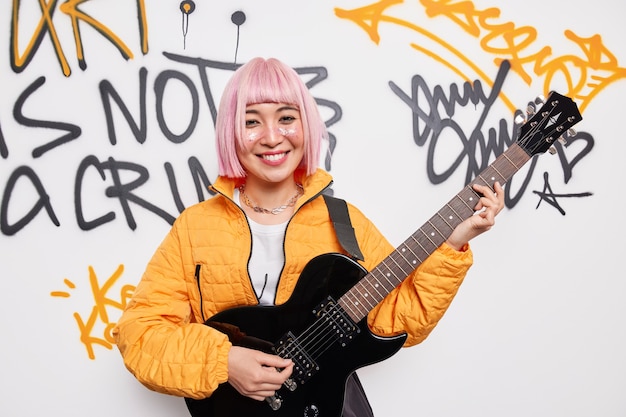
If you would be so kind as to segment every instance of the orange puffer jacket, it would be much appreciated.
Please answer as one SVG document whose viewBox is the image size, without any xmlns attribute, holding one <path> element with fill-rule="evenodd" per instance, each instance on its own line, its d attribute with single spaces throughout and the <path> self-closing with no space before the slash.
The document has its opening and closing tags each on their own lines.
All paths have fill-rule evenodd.
<svg viewBox="0 0 626 417">
<path fill-rule="evenodd" d="M 234 306 L 258 304 L 247 269 L 251 248 L 251 232 L 244 213 L 232 200 L 235 183 L 227 178 L 219 178 L 212 187 L 218 194 L 210 199 L 190 207 L 181 214 L 155 253 L 113 333 L 127 368 L 147 387 L 158 392 L 198 399 L 209 397 L 217 387 L 228 379 L 227 361 L 231 344 L 226 335 L 202 323 L 216 313 Z M 381 335 L 409 334 L 405 346 L 411 346 L 424 340 L 446 311 L 472 262 L 471 250 L 457 251 L 443 244 L 407 279 L 368 314 L 368 323 L 372 331 Z M 343 251 L 338 241 L 321 192 L 333 182 L 329 173 L 319 169 L 314 175 L 303 179 L 304 196 L 298 200 L 294 214 L 287 227 L 284 248 L 286 261 L 277 287 L 276 304 L 281 304 L 288 300 L 304 267 L 310 259 L 320 254 Z M 349 205 L 350 216 L 365 261 L 361 264 L 370 271 L 394 249 L 370 221 L 354 206 Z"/>
</svg>

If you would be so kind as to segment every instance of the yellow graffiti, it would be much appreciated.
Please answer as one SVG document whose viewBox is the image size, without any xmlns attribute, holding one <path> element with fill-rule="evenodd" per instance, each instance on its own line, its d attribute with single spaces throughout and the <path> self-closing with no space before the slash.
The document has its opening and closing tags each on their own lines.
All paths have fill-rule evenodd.
<svg viewBox="0 0 626 417">
<path fill-rule="evenodd" d="M 70 293 L 65 291 L 53 291 L 52 293 L 51 291 L 51 296 L 57 297 L 61 297 L 66 298 L 70 297 Z M 74 284 L 69 280 L 64 278 L 64 282 L 69 288 L 74 289 L 76 288 Z"/>
<path fill-rule="evenodd" d="M 563 93 L 574 98 L 580 103 L 579 107 L 582 112 L 597 94 L 613 82 L 626 77 L 626 68 L 620 67 L 615 57 L 605 46 L 600 35 L 584 38 L 579 37 L 570 30 L 565 31 L 564 36 L 577 45 L 582 52 L 582 56 L 566 55 L 553 57 L 552 49 L 548 46 L 537 47 L 534 52 L 529 52 L 537 40 L 537 30 L 530 26 L 517 26 L 512 22 L 496 22 L 500 15 L 500 9 L 493 7 L 478 11 L 472 1 L 434 0 L 420 0 L 428 17 L 433 18 L 441 16 L 448 18 L 471 36 L 479 39 L 480 47 L 486 52 L 495 55 L 494 62 L 497 66 L 504 60 L 509 60 L 512 70 L 527 84 L 531 84 L 533 76 L 543 77 L 543 93 L 548 95 L 553 80 L 557 77 L 562 77 L 566 82 L 568 91 Z M 390 15 L 387 11 L 391 6 L 401 4 L 405 0 L 382 0 L 370 5 L 350 10 L 336 8 L 335 13 L 338 17 L 351 20 L 363 29 L 374 43 L 379 44 L 380 38 L 378 26 L 382 22 L 404 27 L 433 41 L 457 58 L 473 71 L 489 85 L 493 86 L 493 81 L 473 63 L 469 57 L 435 34 L 409 21 Z M 410 43 L 411 47 L 444 65 L 469 82 L 471 77 L 439 54 L 416 43 Z M 511 101 L 502 96 L 506 104 L 511 110 L 515 109 Z"/>
<path fill-rule="evenodd" d="M 71 76 L 71 70 L 59 39 L 55 25 L 51 19 L 58 0 L 38 0 L 42 13 L 34 32 L 23 53 L 19 52 L 19 0 L 13 0 L 11 54 L 11 60 L 14 71 L 21 72 L 33 58 L 44 36 L 48 33 L 50 37 L 62 71 L 65 76 Z M 89 25 L 113 44 L 120 52 L 124 59 L 132 59 L 134 55 L 131 50 L 111 29 L 87 14 L 79 10 L 77 6 L 91 0 L 67 0 L 59 6 L 59 10 L 70 17 L 77 58 L 79 65 L 82 69 L 86 68 L 83 43 L 79 28 L 79 22 L 83 22 Z M 139 20 L 138 22 L 142 54 L 148 54 L 148 27 L 144 0 L 136 0 Z"/>
<path fill-rule="evenodd" d="M 122 275 L 125 266 L 120 265 L 112 275 L 101 286 L 93 268 L 89 266 L 89 282 L 94 301 L 94 305 L 86 319 L 76 311 L 73 315 L 79 328 L 80 340 L 86 348 L 89 359 L 95 359 L 94 345 L 99 345 L 111 350 L 114 344 L 114 341 L 111 332 L 116 322 L 111 322 L 107 308 L 112 308 L 118 310 L 123 310 L 135 289 L 133 285 L 125 285 L 120 289 L 119 302 L 109 297 L 108 293 Z M 50 296 L 66 298 L 70 296 L 69 292 L 63 291 L 53 291 Z M 75 285 L 67 279 L 63 281 L 69 288 L 74 289 Z M 98 325 L 104 328 L 101 334 L 96 334 Z"/>
<path fill-rule="evenodd" d="M 47 30 L 50 36 L 56 54 L 63 72 L 67 77 L 70 73 L 70 69 L 64 54 L 54 25 L 52 21 L 52 11 L 58 0 L 51 0 L 49 3 L 44 0 L 39 0 L 39 4 L 43 13 L 27 46 L 24 55 L 19 55 L 19 23 L 19 0 L 13 0 L 12 27 L 11 57 L 14 68 L 20 71 L 30 62 L 41 38 Z"/>
</svg>

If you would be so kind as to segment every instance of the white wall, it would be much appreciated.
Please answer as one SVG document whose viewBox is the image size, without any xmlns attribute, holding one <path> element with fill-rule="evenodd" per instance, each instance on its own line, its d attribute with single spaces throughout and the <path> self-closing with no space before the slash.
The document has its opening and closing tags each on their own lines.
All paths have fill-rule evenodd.
<svg viewBox="0 0 626 417">
<path fill-rule="evenodd" d="M 360 372 L 378 416 L 518 416 L 617 417 L 626 415 L 626 302 L 626 284 L 622 264 L 625 224 L 621 209 L 624 169 L 623 97 L 626 92 L 624 5 L 619 0 L 498 2 L 481 0 L 466 3 L 482 13 L 493 7 L 491 18 L 480 20 L 478 14 L 430 15 L 420 1 L 380 7 L 362 27 L 338 15 L 335 9 L 353 10 L 373 4 L 367 1 L 341 0 L 334 2 L 252 1 L 200 2 L 189 17 L 185 48 L 178 2 L 145 2 L 148 53 L 142 54 L 137 3 L 112 0 L 80 4 L 80 10 L 108 28 L 133 54 L 126 61 L 112 42 L 81 19 L 79 25 L 86 69 L 80 67 L 67 3 L 52 4 L 45 19 L 37 1 L 21 1 L 16 15 L 10 1 L 0 5 L 0 179 L 2 230 L 0 237 L 0 319 L 2 324 L 0 415 L 186 416 L 183 401 L 147 391 L 126 370 L 107 333 L 119 316 L 124 293 L 137 282 L 146 263 L 170 225 L 156 210 L 130 200 L 130 222 L 119 199 L 105 194 L 113 183 L 108 160 L 136 164 L 120 171 L 121 183 L 131 183 L 145 166 L 150 180 L 130 193 L 174 217 L 178 212 L 163 164 L 171 163 L 184 206 L 199 201 L 186 161 L 196 156 L 212 181 L 216 172 L 210 111 L 198 66 L 174 58 L 225 64 L 241 63 L 255 56 L 275 56 L 298 68 L 325 67 L 329 76 L 311 89 L 316 97 L 337 103 L 342 117 L 329 128 L 337 141 L 330 170 L 335 178 L 335 193 L 357 204 L 398 245 L 465 185 L 467 158 L 444 182 L 433 184 L 426 175 L 432 137 L 421 147 L 413 141 L 411 109 L 390 89 L 390 81 L 408 93 L 412 77 L 420 76 L 431 90 L 439 85 L 448 96 L 451 84 L 461 89 L 465 80 L 478 80 L 487 94 L 499 69 L 494 60 L 512 57 L 500 36 L 488 42 L 487 26 L 506 23 L 519 30 L 518 43 L 528 34 L 528 45 L 515 51 L 528 78 L 509 71 L 500 98 L 490 110 L 481 130 L 486 135 L 504 119 L 509 131 L 514 108 L 522 108 L 538 94 L 553 88 L 576 99 L 585 119 L 575 128 L 586 138 L 561 149 L 563 158 L 542 154 L 520 199 L 499 217 L 497 227 L 474 242 L 475 264 L 448 313 L 426 342 Z M 100 88 L 110 82 L 139 124 L 141 69 L 146 73 L 146 141 L 138 143 L 115 102 L 112 106 L 117 143 L 110 142 Z M 441 173 L 461 151 L 460 140 L 444 134 L 434 155 L 435 171 Z M 481 104 L 457 106 L 453 119 L 469 138 L 485 107 Z M 29 61 L 26 52 L 41 20 L 54 28 L 69 74 L 65 74 L 48 31 Z M 218 68 L 204 69 L 215 102 L 232 71 Z M 68 133 L 66 128 L 41 121 L 62 122 L 80 128 L 74 139 L 39 154 L 32 153 Z M 55 216 L 43 209 L 28 217 L 39 200 L 32 178 L 40 180 Z M 77 222 L 77 206 L 87 222 L 111 212 L 116 218 L 91 229 Z M 192 124 L 192 96 L 182 80 L 187 80 L 199 94 L 197 124 Z M 166 129 L 179 136 L 191 125 L 191 135 L 180 145 L 167 139 Z M 247 17 L 238 32 L 230 17 L 239 10 Z M 102 162 L 104 180 L 90 164 L 81 176 L 81 163 Z M 374 43 L 363 27 L 377 27 L 380 40 Z M 15 32 L 18 58 L 11 59 Z M 156 100 L 163 85 L 162 113 Z M 555 194 L 542 200 L 537 191 Z M 165 130 L 159 125 L 158 114 L 163 114 Z M 544 188 L 544 172 L 548 175 L 549 189 Z M 417 101 L 427 110 L 424 96 Z M 531 57 L 543 50 L 543 59 Z"/>
</svg>

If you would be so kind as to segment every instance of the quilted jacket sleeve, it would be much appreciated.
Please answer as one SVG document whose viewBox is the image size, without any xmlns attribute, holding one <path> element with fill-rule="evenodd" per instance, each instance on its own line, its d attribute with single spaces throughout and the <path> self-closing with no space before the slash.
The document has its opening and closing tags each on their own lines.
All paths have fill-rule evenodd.
<svg viewBox="0 0 626 417">
<path fill-rule="evenodd" d="M 462 251 L 457 251 L 444 243 L 437 249 L 410 275 L 397 287 L 388 294 L 368 315 L 368 325 L 373 332 L 380 335 L 396 335 L 405 332 L 408 336 L 404 347 L 422 343 L 437 324 L 451 303 L 473 261 L 472 253 L 468 246 Z M 354 219 L 360 219 L 362 226 L 355 231 L 365 257 L 365 269 L 371 270 L 393 251 L 393 247 L 373 224 L 361 213 L 352 207 L 350 215 Z"/>
<path fill-rule="evenodd" d="M 126 367 L 148 388 L 159 392 L 198 399 L 207 397 L 223 382 L 227 380 L 227 357 L 231 345 L 225 335 L 203 324 L 192 322 L 187 282 L 184 278 L 185 264 L 181 251 L 180 220 L 177 220 L 149 263 L 132 299 L 123 313 L 113 333 Z"/>
</svg>

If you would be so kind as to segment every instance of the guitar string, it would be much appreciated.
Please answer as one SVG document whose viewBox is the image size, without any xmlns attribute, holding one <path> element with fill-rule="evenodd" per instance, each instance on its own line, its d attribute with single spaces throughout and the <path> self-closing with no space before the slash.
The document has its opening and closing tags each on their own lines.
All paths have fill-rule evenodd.
<svg viewBox="0 0 626 417">
<path fill-rule="evenodd" d="M 300 355 L 310 356 L 313 360 L 319 358 L 333 343 L 331 331 L 323 322 L 326 317 L 324 314 L 316 320 L 299 336 L 294 340 L 289 342 L 285 348 L 288 357 L 299 363 Z M 300 365 L 301 369 L 307 367 Z"/>
<path fill-rule="evenodd" d="M 297 345 L 301 346 L 313 359 L 317 359 L 332 346 L 332 344 L 338 341 L 338 332 L 328 325 L 329 318 L 335 324 L 336 315 L 330 313 L 339 313 L 338 305 L 333 305 L 331 312 L 327 312 L 323 314 L 307 329 L 296 339 L 299 343 Z M 290 343 L 289 351 L 292 356 L 296 356 L 293 351 L 297 348 L 296 343 Z M 336 327 L 342 327 L 339 323 Z"/>
</svg>

